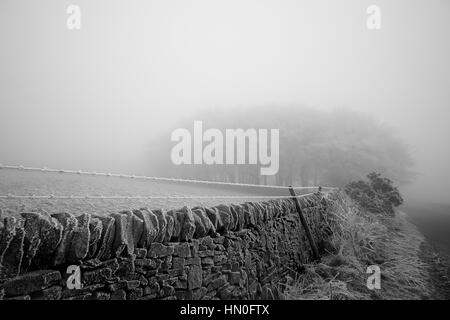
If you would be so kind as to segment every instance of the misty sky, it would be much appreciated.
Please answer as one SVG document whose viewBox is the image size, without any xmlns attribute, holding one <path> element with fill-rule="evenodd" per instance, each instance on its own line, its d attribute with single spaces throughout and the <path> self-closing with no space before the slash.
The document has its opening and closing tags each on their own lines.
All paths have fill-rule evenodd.
<svg viewBox="0 0 450 320">
<path fill-rule="evenodd" d="M 446 0 L 397 1 L 331 0 L 327 1 L 285 0 L 170 0 L 122 1 L 0 0 L 0 162 L 5 163 L 92 170 L 138 172 L 151 164 L 149 141 L 162 127 L 204 107 L 240 108 L 268 104 L 280 105 L 295 104 L 327 109 L 343 106 L 375 115 L 380 120 L 393 126 L 410 147 L 416 164 L 417 180 L 407 189 L 410 197 L 423 193 L 430 199 L 448 201 L 450 194 L 446 185 L 450 180 L 448 140 L 450 136 L 450 2 Z M 366 28 L 366 8 L 372 4 L 380 5 L 382 30 L 373 31 Z M 71 3 L 81 7 L 81 30 L 68 30 L 66 9 Z"/>
</svg>

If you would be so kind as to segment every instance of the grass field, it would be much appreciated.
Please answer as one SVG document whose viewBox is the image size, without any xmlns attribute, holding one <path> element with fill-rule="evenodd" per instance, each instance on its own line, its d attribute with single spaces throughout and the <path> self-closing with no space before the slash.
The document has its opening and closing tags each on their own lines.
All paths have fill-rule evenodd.
<svg viewBox="0 0 450 320">
<path fill-rule="evenodd" d="M 305 265 L 305 271 L 286 285 L 281 287 L 288 299 L 442 299 L 447 300 L 450 296 L 449 260 L 433 248 L 433 246 L 403 212 L 399 211 L 392 217 L 363 211 L 357 206 L 346 195 L 342 194 L 341 200 L 334 203 L 334 208 L 330 211 L 329 219 L 333 233 L 330 237 L 329 241 L 334 249 L 322 256 L 320 261 Z M 381 288 L 377 290 L 369 290 L 366 285 L 368 277 L 366 268 L 371 265 L 377 265 L 381 272 Z"/>
<path fill-rule="evenodd" d="M 76 214 L 81 213 L 91 213 L 106 214 L 119 211 L 145 207 L 152 209 L 162 208 L 171 209 L 187 206 L 205 205 L 209 206 L 224 203 L 241 203 L 252 200 L 257 200 L 251 196 L 270 195 L 276 196 L 280 195 L 289 195 L 288 191 L 281 190 L 230 186 L 220 186 L 183 183 L 161 182 L 113 177 L 88 176 L 73 174 L 47 173 L 1 169 L 0 174 L 0 195 L 12 194 L 17 195 L 43 195 L 106 196 L 118 195 L 123 196 L 241 196 L 244 198 L 234 199 L 151 199 L 147 200 L 123 199 L 0 199 L 0 208 L 7 211 L 22 211 L 38 209 L 42 209 L 50 213 L 65 211 Z"/>
</svg>

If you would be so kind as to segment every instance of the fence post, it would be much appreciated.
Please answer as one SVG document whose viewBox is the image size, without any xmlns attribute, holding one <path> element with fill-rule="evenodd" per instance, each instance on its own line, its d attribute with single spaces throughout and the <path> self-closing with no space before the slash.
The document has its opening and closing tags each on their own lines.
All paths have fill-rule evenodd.
<svg viewBox="0 0 450 320">
<path fill-rule="evenodd" d="M 308 240 L 312 249 L 314 259 L 319 259 L 319 254 L 318 249 L 314 240 L 311 233 L 310 229 L 304 216 L 298 199 L 296 194 L 292 186 L 289 186 L 289 189 L 290 193 L 293 197 L 293 199 L 295 203 L 297 212 L 298 212 L 302 225 L 305 230 Z"/>
</svg>

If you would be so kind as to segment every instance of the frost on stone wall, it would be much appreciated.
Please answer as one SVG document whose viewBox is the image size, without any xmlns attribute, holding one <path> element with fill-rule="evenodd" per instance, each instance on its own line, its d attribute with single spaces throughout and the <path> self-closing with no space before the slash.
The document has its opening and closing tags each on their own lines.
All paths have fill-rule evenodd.
<svg viewBox="0 0 450 320">
<path fill-rule="evenodd" d="M 278 284 L 289 270 L 296 270 L 311 258 L 311 251 L 298 217 L 293 200 L 283 199 L 260 202 L 249 202 L 242 204 L 187 208 L 166 211 L 144 208 L 116 213 L 107 216 L 82 214 L 75 216 L 69 213 L 50 214 L 39 212 L 24 212 L 16 216 L 0 217 L 0 298 L 5 299 L 246 299 L 279 299 Z M 328 204 L 317 194 L 299 199 L 312 230 L 318 229 Z M 79 266 L 81 271 L 81 289 L 69 289 L 66 284 L 67 277 L 66 270 L 69 265 Z M 320 243 L 320 232 L 314 232 L 315 240 Z"/>
</svg>

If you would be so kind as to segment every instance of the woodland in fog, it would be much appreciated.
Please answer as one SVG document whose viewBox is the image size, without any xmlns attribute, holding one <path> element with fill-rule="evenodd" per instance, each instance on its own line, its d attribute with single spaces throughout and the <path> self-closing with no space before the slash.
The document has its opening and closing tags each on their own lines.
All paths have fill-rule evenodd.
<svg viewBox="0 0 450 320">
<path fill-rule="evenodd" d="M 351 181 L 363 178 L 369 173 L 375 171 L 392 178 L 393 182 L 402 184 L 410 181 L 413 175 L 411 168 L 413 164 L 407 147 L 391 128 L 366 115 L 343 109 L 337 109 L 333 111 L 322 111 L 304 107 L 288 107 L 266 106 L 268 107 L 233 109 L 229 110 L 213 109 L 204 110 L 179 122 L 178 127 L 192 130 L 194 120 L 202 120 L 205 128 L 216 128 L 221 130 L 242 128 L 269 129 L 279 129 L 280 169 L 275 176 L 260 176 L 259 165 L 174 165 L 170 160 L 170 150 L 174 144 L 170 142 L 170 132 L 176 128 L 169 128 L 154 138 L 151 144 L 151 164 L 150 173 L 166 176 L 247 183 L 266 183 L 282 185 L 318 185 L 341 186 Z"/>
</svg>

